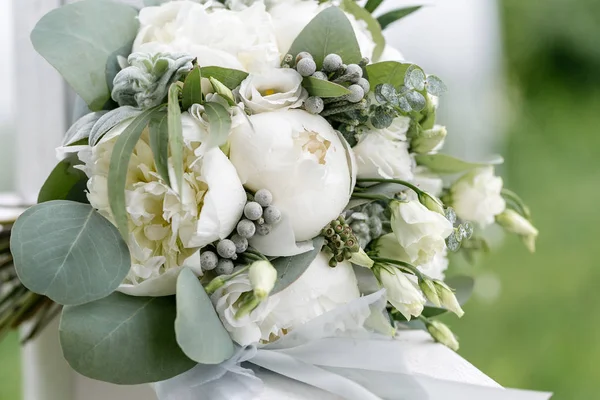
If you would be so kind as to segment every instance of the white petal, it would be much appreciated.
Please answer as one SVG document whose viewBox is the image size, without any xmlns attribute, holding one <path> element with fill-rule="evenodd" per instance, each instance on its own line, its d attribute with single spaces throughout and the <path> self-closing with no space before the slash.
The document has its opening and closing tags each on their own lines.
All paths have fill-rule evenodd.
<svg viewBox="0 0 600 400">
<path fill-rule="evenodd" d="M 249 241 L 250 245 L 257 250 L 267 256 L 291 256 L 307 252 L 313 249 L 312 241 L 296 242 L 290 219 L 283 213 L 282 218 L 278 224 L 274 225 L 272 230 L 269 235 L 264 236 L 256 235 Z"/>
</svg>

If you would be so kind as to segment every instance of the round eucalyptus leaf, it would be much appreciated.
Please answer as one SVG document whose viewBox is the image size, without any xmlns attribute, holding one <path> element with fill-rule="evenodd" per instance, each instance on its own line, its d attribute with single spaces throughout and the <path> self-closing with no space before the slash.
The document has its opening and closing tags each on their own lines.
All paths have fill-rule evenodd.
<svg viewBox="0 0 600 400">
<path fill-rule="evenodd" d="M 60 325 L 60 340 L 64 356 L 73 369 L 90 378 L 112 383 L 129 385 L 156 382 L 172 378 L 194 367 L 196 363 L 185 356 L 177 344 L 173 327 L 176 313 L 176 302 L 174 296 L 164 297 L 135 297 L 116 292 L 104 299 L 78 306 L 69 306 L 64 308 Z"/>
<path fill-rule="evenodd" d="M 128 248 L 115 227 L 89 205 L 70 201 L 59 200 L 42 203 L 30 208 L 21 215 L 12 228 L 11 241 L 11 249 L 17 274 L 24 285 L 32 291 L 47 296 L 59 304 L 68 305 L 82 304 L 106 297 L 116 289 L 128 273 L 130 266 L 130 257 Z"/>
</svg>

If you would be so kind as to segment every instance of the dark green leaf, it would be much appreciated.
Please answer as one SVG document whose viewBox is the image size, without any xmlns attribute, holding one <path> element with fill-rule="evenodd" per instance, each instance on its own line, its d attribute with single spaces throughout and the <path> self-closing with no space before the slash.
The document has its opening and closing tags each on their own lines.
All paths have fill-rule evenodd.
<svg viewBox="0 0 600 400">
<path fill-rule="evenodd" d="M 320 252 L 324 244 L 324 238 L 320 236 L 313 240 L 313 250 L 295 256 L 287 257 L 280 257 L 271 261 L 277 272 L 277 280 L 273 289 L 271 295 L 278 293 L 285 289 L 298 279 L 308 268 Z"/>
<path fill-rule="evenodd" d="M 445 279 L 445 283 L 455 291 L 455 295 L 460 305 L 464 305 L 468 301 L 472 294 L 474 286 L 474 278 L 467 276 L 456 276 Z M 432 317 L 443 314 L 448 312 L 448 310 L 444 308 L 432 306 L 426 306 L 423 312 L 423 316 L 428 317 Z"/>
<path fill-rule="evenodd" d="M 80 161 L 75 157 L 70 157 L 58 163 L 44 183 L 38 196 L 38 203 L 42 203 L 54 200 L 69 200 L 82 203 L 88 203 L 85 191 L 87 187 L 87 177 L 83 171 L 74 167 Z"/>
<path fill-rule="evenodd" d="M 301 32 L 292 45 L 288 53 L 295 58 L 298 53 L 306 51 L 312 55 L 319 69 L 321 68 L 325 56 L 332 53 L 338 54 L 346 64 L 355 63 L 359 63 L 362 58 L 359 46 L 352 26 L 345 14 L 340 8 L 331 6 L 327 8 L 318 14 Z"/>
<path fill-rule="evenodd" d="M 209 297 L 198 279 L 189 268 L 184 268 L 177 279 L 177 317 L 175 321 L 175 329 L 178 344 L 185 354 L 193 360 L 203 364 L 218 364 L 230 358 L 234 352 L 234 345 L 229 335 L 218 316 Z"/>
<path fill-rule="evenodd" d="M 334 97 L 338 97 L 346 95 L 351 92 L 345 87 L 341 85 L 328 81 L 323 80 L 313 77 L 304 77 L 302 84 L 303 86 L 308 92 L 312 96 L 316 96 L 325 98 Z"/>
<path fill-rule="evenodd" d="M 15 266 L 20 279 L 25 286 L 34 292 L 45 295 L 60 304 L 76 305 L 106 297 L 116 289 L 128 273 L 130 266 L 130 255 L 126 244 L 120 236 L 116 228 L 89 205 L 61 200 L 43 203 L 28 209 L 17 221 L 12 229 L 11 246 Z"/>
<path fill-rule="evenodd" d="M 224 68 L 222 67 L 211 66 L 207 67 L 202 67 L 201 69 L 202 77 L 207 78 L 211 77 L 216 79 L 226 86 L 232 90 L 238 87 L 241 83 L 248 75 L 248 73 L 239 70 Z"/>
<path fill-rule="evenodd" d="M 487 161 L 477 162 L 473 162 L 465 161 L 445 154 L 441 154 L 422 155 L 417 155 L 416 157 L 417 164 L 425 166 L 429 169 L 434 172 L 445 174 L 452 174 L 467 171 L 476 168 L 489 165 L 501 164 L 503 161 L 502 157 L 496 156 Z"/>
<path fill-rule="evenodd" d="M 162 179 L 170 186 L 170 180 L 168 172 L 169 137 L 168 126 L 168 112 L 162 111 L 154 114 L 151 119 L 149 125 L 149 132 L 150 146 L 152 150 L 157 171 Z"/>
<path fill-rule="evenodd" d="M 188 75 L 185 80 L 182 92 L 182 106 L 183 110 L 187 110 L 194 104 L 202 104 L 203 100 L 203 97 L 201 85 L 202 76 L 200 67 L 196 65 Z"/>
<path fill-rule="evenodd" d="M 372 60 L 378 60 L 381 56 L 385 47 L 386 41 L 383 35 L 381 26 L 377 20 L 372 16 L 370 12 L 356 3 L 355 0 L 343 0 L 341 6 L 343 10 L 352 15 L 358 20 L 361 20 L 365 22 L 376 46 L 373 51 Z"/>
<path fill-rule="evenodd" d="M 368 12 L 372 13 L 382 4 L 384 0 L 368 0 L 365 6 L 364 7 Z"/>
<path fill-rule="evenodd" d="M 168 142 L 176 180 L 175 185 L 177 192 L 181 193 L 183 181 L 183 173 L 184 169 L 183 164 L 183 140 L 181 116 L 181 111 L 179 103 L 179 94 L 182 90 L 177 83 L 173 83 L 169 89 L 168 98 L 168 131 L 169 137 Z"/>
<path fill-rule="evenodd" d="M 110 99 L 110 91 L 117 55 L 127 56 L 130 52 L 132 43 L 138 31 L 137 11 L 132 7 L 118 2 L 86 0 L 60 7 L 46 14 L 37 24 L 31 35 L 33 46 L 49 63 L 53 65 L 78 94 L 86 101 L 92 111 L 101 110 Z"/>
<path fill-rule="evenodd" d="M 371 87 L 374 88 L 381 84 L 389 84 L 397 88 L 404 84 L 405 77 L 407 70 L 414 64 L 401 63 L 394 61 L 386 61 L 369 65 L 366 67 L 369 80 Z"/>
<path fill-rule="evenodd" d="M 386 29 L 389 25 L 407 16 L 420 9 L 423 6 L 413 6 L 411 7 L 401 8 L 386 13 L 377 18 L 380 24 L 382 29 Z"/>
<path fill-rule="evenodd" d="M 178 375 L 194 367 L 197 364 L 185 356 L 177 344 L 173 326 L 176 314 L 175 296 L 163 297 L 138 297 L 128 296 L 118 292 L 101 300 L 80 306 L 66 307 L 63 312 L 60 327 L 60 340 L 64 355 L 71 367 L 81 374 L 94 379 L 117 384 L 129 385 L 147 383 L 165 380 Z"/>
<path fill-rule="evenodd" d="M 231 129 L 231 123 L 232 125 L 231 117 L 228 110 L 220 104 L 215 102 L 206 102 L 204 105 L 210 128 L 210 145 L 219 147 L 225 144 Z"/>
<path fill-rule="evenodd" d="M 108 175 L 108 194 L 110 207 L 119 231 L 125 240 L 128 240 L 128 219 L 126 210 L 125 193 L 125 188 L 127 173 L 131 156 L 134 149 L 143 131 L 147 126 L 154 112 L 156 112 L 157 108 L 153 108 L 145 111 L 134 119 L 118 137 L 114 146 L 111 157 Z"/>
</svg>

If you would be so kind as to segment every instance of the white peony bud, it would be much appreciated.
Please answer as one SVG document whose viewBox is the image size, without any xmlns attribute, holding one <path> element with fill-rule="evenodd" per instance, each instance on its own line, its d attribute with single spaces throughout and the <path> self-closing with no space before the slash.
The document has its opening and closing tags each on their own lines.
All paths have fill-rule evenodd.
<svg viewBox="0 0 600 400">
<path fill-rule="evenodd" d="M 535 252 L 535 242 L 538 235 L 538 230 L 533 226 L 531 222 L 512 209 L 507 209 L 496 217 L 496 222 L 505 229 L 510 232 L 521 236 L 525 244 L 530 252 Z"/>
<path fill-rule="evenodd" d="M 273 288 L 277 279 L 277 271 L 270 262 L 265 260 L 266 261 L 255 261 L 250 267 L 248 274 L 251 285 L 255 296 L 261 300 L 265 299 L 269 294 Z"/>
</svg>

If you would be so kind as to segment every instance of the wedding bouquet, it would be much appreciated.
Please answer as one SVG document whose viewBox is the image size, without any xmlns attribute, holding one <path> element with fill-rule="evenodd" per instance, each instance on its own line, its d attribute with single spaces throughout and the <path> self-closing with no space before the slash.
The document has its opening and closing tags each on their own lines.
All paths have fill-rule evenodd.
<svg viewBox="0 0 600 400">
<path fill-rule="evenodd" d="M 486 247 L 481 231 L 494 223 L 520 236 L 533 252 L 537 233 L 526 205 L 495 176 L 494 165 L 501 161 L 467 162 L 438 152 L 448 132 L 435 122 L 438 99 L 446 89 L 441 79 L 408 62 L 384 41 L 381 29 L 419 8 L 398 9 L 375 18 L 372 14 L 381 2 L 295 0 L 151 1 L 139 9 L 112 1 L 85 0 L 51 11 L 37 25 L 31 36 L 36 50 L 59 71 L 88 107 L 70 129 L 57 153 L 60 161 L 41 189 L 39 203 L 22 214 L 12 228 L 11 251 L 18 277 L 26 288 L 63 306 L 59 335 L 65 358 L 74 369 L 87 377 L 119 384 L 153 383 L 160 399 L 250 399 L 260 395 L 261 385 L 252 370 L 263 368 L 349 399 L 405 399 L 436 398 L 458 390 L 467 398 L 526 398 L 525 394 L 414 377 L 401 367 L 394 335 L 398 329 L 425 328 L 434 340 L 456 350 L 459 342 L 447 326 L 432 318 L 448 311 L 460 316 L 473 281 L 465 276 L 444 280 L 448 251 L 471 254 Z"/>
</svg>

